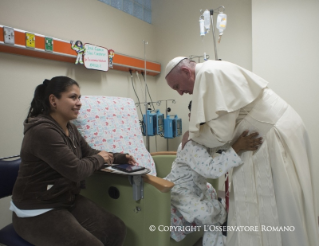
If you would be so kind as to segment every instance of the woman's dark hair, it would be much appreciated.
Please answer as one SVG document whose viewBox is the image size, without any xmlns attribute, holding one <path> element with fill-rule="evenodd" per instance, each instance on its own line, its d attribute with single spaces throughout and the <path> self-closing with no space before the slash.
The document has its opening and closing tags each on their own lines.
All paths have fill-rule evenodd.
<svg viewBox="0 0 319 246">
<path fill-rule="evenodd" d="M 192 101 L 190 101 L 188 107 L 189 111 L 191 111 L 192 103 Z"/>
<path fill-rule="evenodd" d="M 38 85 L 35 90 L 34 95 L 28 114 L 27 119 L 30 117 L 34 117 L 39 115 L 40 114 L 49 114 L 50 110 L 49 96 L 52 94 L 56 97 L 59 98 L 61 97 L 61 93 L 67 91 L 68 87 L 73 85 L 77 85 L 79 87 L 78 83 L 72 79 L 68 77 L 64 76 L 58 76 L 56 77 L 55 77 L 50 80 L 45 79 L 42 84 Z"/>
</svg>

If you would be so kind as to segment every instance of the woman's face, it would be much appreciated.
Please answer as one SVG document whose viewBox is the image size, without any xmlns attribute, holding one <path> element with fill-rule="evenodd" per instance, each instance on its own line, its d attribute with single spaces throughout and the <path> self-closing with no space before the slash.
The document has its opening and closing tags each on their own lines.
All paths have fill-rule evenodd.
<svg viewBox="0 0 319 246">
<path fill-rule="evenodd" d="M 55 109 L 55 113 L 59 114 L 63 119 L 67 121 L 75 119 L 78 117 L 79 111 L 82 105 L 80 98 L 81 98 L 80 91 L 79 87 L 77 85 L 73 85 L 68 87 L 67 91 L 61 93 L 61 95 L 60 99 L 56 98 L 55 99 L 56 106 L 54 107 Z"/>
</svg>

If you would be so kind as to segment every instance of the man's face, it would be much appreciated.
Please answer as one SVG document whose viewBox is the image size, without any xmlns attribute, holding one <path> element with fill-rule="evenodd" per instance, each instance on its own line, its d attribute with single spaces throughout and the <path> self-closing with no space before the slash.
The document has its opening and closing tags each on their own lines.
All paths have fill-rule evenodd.
<svg viewBox="0 0 319 246">
<path fill-rule="evenodd" d="M 181 69 L 180 73 L 170 73 L 166 78 L 168 84 L 172 89 L 177 91 L 180 95 L 183 95 L 185 93 L 192 94 L 195 80 L 196 79 L 191 76 L 191 73 L 189 69 L 186 68 L 182 70 Z"/>
</svg>

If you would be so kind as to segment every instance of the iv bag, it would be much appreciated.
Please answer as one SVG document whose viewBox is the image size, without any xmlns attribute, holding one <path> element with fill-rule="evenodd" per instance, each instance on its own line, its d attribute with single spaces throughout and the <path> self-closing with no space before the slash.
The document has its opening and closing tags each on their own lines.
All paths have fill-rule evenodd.
<svg viewBox="0 0 319 246">
<path fill-rule="evenodd" d="M 200 18 L 199 20 L 200 28 L 200 36 L 205 36 L 204 20 L 205 19 Z"/>
<path fill-rule="evenodd" d="M 209 32 L 210 26 L 210 11 L 206 9 L 203 14 L 204 20 L 205 33 L 207 34 Z"/>
<path fill-rule="evenodd" d="M 226 29 L 227 19 L 227 15 L 223 13 L 219 13 L 217 17 L 217 20 L 216 27 L 219 31 L 219 35 L 222 35 L 224 30 Z"/>
</svg>

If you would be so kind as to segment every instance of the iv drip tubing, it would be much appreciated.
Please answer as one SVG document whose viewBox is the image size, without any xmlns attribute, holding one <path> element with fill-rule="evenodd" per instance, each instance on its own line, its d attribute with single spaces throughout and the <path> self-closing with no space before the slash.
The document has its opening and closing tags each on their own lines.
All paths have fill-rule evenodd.
<svg viewBox="0 0 319 246">
<path fill-rule="evenodd" d="M 140 105 L 140 100 L 136 91 L 135 88 L 133 80 L 132 70 L 129 70 L 129 71 L 131 75 L 130 78 L 131 76 L 131 80 L 132 86 L 136 96 L 139 103 Z M 140 107 L 140 111 L 142 118 L 143 116 L 143 114 L 141 109 Z"/>
<path fill-rule="evenodd" d="M 147 83 L 146 86 L 147 92 L 152 103 L 152 101 L 153 101 L 150 94 L 149 89 Z M 144 74 L 143 72 L 141 73 L 144 79 L 145 79 Z M 152 105 L 154 112 L 155 110 L 155 108 L 153 104 Z"/>
<path fill-rule="evenodd" d="M 136 71 L 136 75 L 139 81 L 141 93 L 143 96 L 144 93 L 142 88 L 143 86 L 142 81 L 140 79 L 138 71 Z"/>
<path fill-rule="evenodd" d="M 225 11 L 225 7 L 224 6 L 219 6 L 218 8 L 211 10 L 214 12 L 218 12 L 216 11 L 223 12 Z M 222 8 L 222 11 L 220 11 L 220 8 Z"/>
<path fill-rule="evenodd" d="M 132 70 L 129 70 L 130 74 L 131 74 L 131 78 L 132 86 L 138 101 L 138 105 L 142 104 L 140 102 L 140 100 L 136 91 L 135 88 L 133 80 L 133 77 Z M 139 109 L 141 114 L 142 120 L 138 121 L 140 122 L 141 130 L 143 132 L 144 132 L 145 124 L 143 118 L 143 114 L 140 106 Z"/>
</svg>

